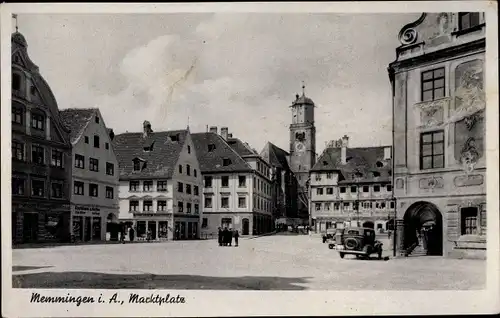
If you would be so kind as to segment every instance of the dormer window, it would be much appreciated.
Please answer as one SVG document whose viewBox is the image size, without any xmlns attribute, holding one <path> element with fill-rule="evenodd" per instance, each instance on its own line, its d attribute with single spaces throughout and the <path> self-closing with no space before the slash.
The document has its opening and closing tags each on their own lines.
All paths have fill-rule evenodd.
<svg viewBox="0 0 500 318">
<path fill-rule="evenodd" d="M 97 116 L 95 116 L 95 123 L 99 123 L 100 121 L 99 117 Z"/>
<path fill-rule="evenodd" d="M 326 166 L 328 165 L 328 162 L 327 161 L 323 161 L 323 165 Z"/>
<path fill-rule="evenodd" d="M 170 140 L 170 141 L 175 142 L 179 141 L 179 134 L 177 134 L 169 136 Z"/>
<path fill-rule="evenodd" d="M 381 173 L 380 175 L 380 172 L 376 171 L 371 172 L 373 173 L 373 177 L 380 177 Z"/>
<path fill-rule="evenodd" d="M 216 149 L 215 144 L 209 144 L 208 147 L 208 151 L 211 152 L 215 150 Z"/>
<path fill-rule="evenodd" d="M 144 152 L 148 152 L 153 151 L 154 142 L 149 146 L 147 146 L 143 148 L 144 150 Z"/>
<path fill-rule="evenodd" d="M 231 164 L 231 160 L 228 158 L 224 158 L 223 161 L 223 166 L 229 166 Z"/>
<path fill-rule="evenodd" d="M 133 171 L 140 171 L 141 169 L 141 161 L 139 159 L 135 159 L 133 162 Z"/>
</svg>

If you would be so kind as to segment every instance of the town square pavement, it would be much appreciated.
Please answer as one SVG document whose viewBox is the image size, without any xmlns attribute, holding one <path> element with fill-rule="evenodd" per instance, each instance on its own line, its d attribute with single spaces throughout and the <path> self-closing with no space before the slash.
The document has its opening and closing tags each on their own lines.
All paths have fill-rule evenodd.
<svg viewBox="0 0 500 318">
<path fill-rule="evenodd" d="M 423 257 L 393 258 L 389 243 L 386 242 L 384 256 L 390 256 L 385 260 L 358 260 L 351 256 L 341 259 L 336 251 L 328 249 L 327 244 L 322 244 L 320 237 L 303 235 L 275 235 L 248 239 L 240 239 L 240 247 L 218 247 L 216 240 L 91 245 L 13 249 L 13 288 L 93 288 L 186 289 L 253 290 L 434 290 L 479 289 L 485 288 L 486 264 L 484 260 L 447 259 L 440 257 Z"/>
</svg>

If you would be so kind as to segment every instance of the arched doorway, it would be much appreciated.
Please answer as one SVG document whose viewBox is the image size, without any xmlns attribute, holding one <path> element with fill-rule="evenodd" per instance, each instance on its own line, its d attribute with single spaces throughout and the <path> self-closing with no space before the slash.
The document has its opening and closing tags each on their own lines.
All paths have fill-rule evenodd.
<svg viewBox="0 0 500 318">
<path fill-rule="evenodd" d="M 242 235 L 249 235 L 249 219 L 245 218 L 242 221 Z"/>
<path fill-rule="evenodd" d="M 374 227 L 374 222 L 370 221 L 365 221 L 362 225 L 362 227 L 374 229 L 375 225 Z"/>
<path fill-rule="evenodd" d="M 418 245 L 422 247 L 428 255 L 443 256 L 443 226 L 442 215 L 438 209 L 434 204 L 427 202 L 416 202 L 408 208 L 404 216 L 404 238 L 403 242 L 405 250 L 413 246 Z"/>
</svg>

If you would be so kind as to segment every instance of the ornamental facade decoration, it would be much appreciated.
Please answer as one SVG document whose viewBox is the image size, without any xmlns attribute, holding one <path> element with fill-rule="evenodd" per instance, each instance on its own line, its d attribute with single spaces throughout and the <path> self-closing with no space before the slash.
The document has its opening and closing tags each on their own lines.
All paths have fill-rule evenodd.
<svg viewBox="0 0 500 318">
<path fill-rule="evenodd" d="M 444 123 L 444 109 L 448 108 L 451 98 L 442 98 L 437 100 L 422 102 L 415 105 L 419 110 L 420 114 L 419 118 L 420 122 L 419 128 L 428 128 L 438 126 Z"/>
<path fill-rule="evenodd" d="M 416 43 L 416 42 L 418 38 L 418 34 L 415 28 L 417 26 L 422 23 L 426 16 L 426 13 L 422 13 L 418 20 L 404 26 L 401 30 L 399 34 L 399 40 L 403 46 L 410 45 Z"/>
</svg>

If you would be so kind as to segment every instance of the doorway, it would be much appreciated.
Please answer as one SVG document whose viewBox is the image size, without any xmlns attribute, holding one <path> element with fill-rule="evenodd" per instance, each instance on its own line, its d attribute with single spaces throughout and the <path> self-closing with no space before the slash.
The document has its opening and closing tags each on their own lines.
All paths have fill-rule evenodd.
<svg viewBox="0 0 500 318">
<path fill-rule="evenodd" d="M 91 217 L 85 217 L 85 225 L 84 232 L 85 234 L 84 241 L 90 241 L 91 239 L 91 228 L 92 230 L 91 223 Z"/>
<path fill-rule="evenodd" d="M 25 211 L 23 221 L 23 241 L 26 242 L 34 242 L 38 240 L 38 224 L 39 220 L 38 213 L 34 212 L 30 212 L 26 213 Z"/>
<path fill-rule="evenodd" d="M 408 249 L 414 246 L 421 246 L 425 251 L 425 255 L 442 256 L 443 254 L 443 230 L 442 215 L 438 209 L 434 204 L 427 202 L 417 202 L 409 207 L 404 216 L 404 249 Z"/>
<path fill-rule="evenodd" d="M 245 218 L 242 221 L 242 235 L 249 235 L 249 219 Z"/>
</svg>

